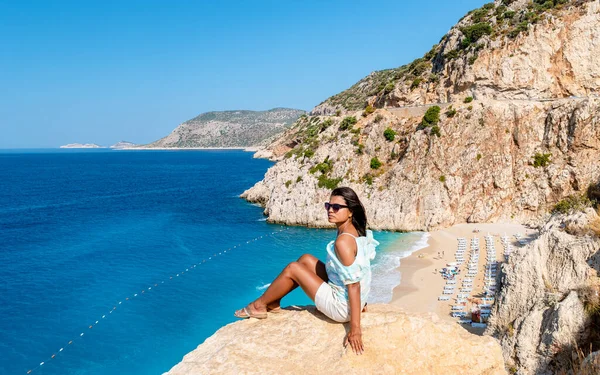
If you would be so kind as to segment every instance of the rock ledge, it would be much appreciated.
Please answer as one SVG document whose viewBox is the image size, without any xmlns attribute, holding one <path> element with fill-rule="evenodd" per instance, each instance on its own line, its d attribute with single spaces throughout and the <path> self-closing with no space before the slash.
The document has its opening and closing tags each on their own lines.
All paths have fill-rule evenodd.
<svg viewBox="0 0 600 375">
<path fill-rule="evenodd" d="M 268 319 L 261 321 L 255 319 L 232 323 L 220 329 L 169 371 L 167 375 L 196 374 L 348 374 L 506 374 L 500 346 L 492 337 L 472 335 L 458 325 L 444 322 L 434 315 L 414 315 L 405 313 L 397 307 L 389 305 L 369 305 L 369 312 L 363 314 L 363 338 L 366 350 L 362 356 L 355 355 L 350 348 L 344 350 L 342 343 L 345 336 L 347 325 L 333 323 L 312 307 L 290 308 L 279 314 L 270 314 Z"/>
</svg>

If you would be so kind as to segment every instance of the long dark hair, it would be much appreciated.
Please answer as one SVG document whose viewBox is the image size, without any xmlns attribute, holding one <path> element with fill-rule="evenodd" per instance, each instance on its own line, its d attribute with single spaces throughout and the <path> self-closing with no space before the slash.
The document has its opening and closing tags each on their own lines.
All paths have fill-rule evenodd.
<svg viewBox="0 0 600 375">
<path fill-rule="evenodd" d="M 354 190 L 348 187 L 340 187 L 332 190 L 331 196 L 339 196 L 343 197 L 349 210 L 352 212 L 352 223 L 360 236 L 366 236 L 367 219 L 364 207 Z"/>
</svg>

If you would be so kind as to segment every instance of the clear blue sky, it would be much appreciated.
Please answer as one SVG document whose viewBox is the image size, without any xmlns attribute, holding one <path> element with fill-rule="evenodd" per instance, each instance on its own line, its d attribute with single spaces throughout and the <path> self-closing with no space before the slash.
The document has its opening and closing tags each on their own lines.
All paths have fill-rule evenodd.
<svg viewBox="0 0 600 375">
<path fill-rule="evenodd" d="M 327 98 L 347 88 L 372 71 L 400 66 L 424 54 L 468 11 L 484 4 L 482 0 L 360 1 L 194 1 L 112 0 L 56 1 L 0 0 L 0 148 L 52 147 L 75 142 L 109 145 L 121 140 L 146 144 L 166 135 L 180 123 L 206 111 L 240 109 L 263 110 L 279 106 L 309 110 Z"/>
</svg>

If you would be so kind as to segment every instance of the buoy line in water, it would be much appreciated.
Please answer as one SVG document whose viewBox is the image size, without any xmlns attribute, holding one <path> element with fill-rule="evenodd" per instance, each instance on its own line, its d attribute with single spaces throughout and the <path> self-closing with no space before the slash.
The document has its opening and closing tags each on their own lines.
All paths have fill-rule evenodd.
<svg viewBox="0 0 600 375">
<path fill-rule="evenodd" d="M 186 273 L 205 263 L 225 254 L 241 247 L 245 244 L 257 241 L 265 237 L 274 235 L 288 229 L 287 227 L 283 227 L 282 229 L 263 235 L 254 238 L 238 244 L 220 252 L 216 253 L 186 268 L 180 272 L 161 281 L 153 284 L 143 289 L 138 293 L 133 293 L 121 300 L 104 314 L 87 327 L 77 336 L 67 342 L 67 344 L 55 351 L 50 357 L 33 368 L 27 371 L 26 374 L 30 374 L 43 366 L 49 361 L 54 359 L 67 348 L 75 343 L 76 340 L 85 336 L 85 331 L 90 330 L 117 310 L 117 307 L 127 302 L 131 301 L 135 298 L 144 294 L 148 291 L 152 290 L 160 285 L 173 279 L 182 276 Z"/>
</svg>

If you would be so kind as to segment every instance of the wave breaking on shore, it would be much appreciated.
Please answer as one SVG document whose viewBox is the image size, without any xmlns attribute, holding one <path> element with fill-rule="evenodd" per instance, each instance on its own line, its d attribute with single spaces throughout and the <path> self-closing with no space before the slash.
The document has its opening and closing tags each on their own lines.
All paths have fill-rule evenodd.
<svg viewBox="0 0 600 375">
<path fill-rule="evenodd" d="M 370 295 L 368 303 L 387 303 L 391 302 L 394 288 L 401 284 L 401 274 L 398 270 L 402 258 L 406 258 L 415 252 L 428 246 L 428 240 L 431 235 L 427 232 L 412 232 L 403 236 L 385 249 L 378 251 L 379 260 L 373 267 L 372 283 Z M 415 240 L 413 236 L 419 236 Z"/>
</svg>

